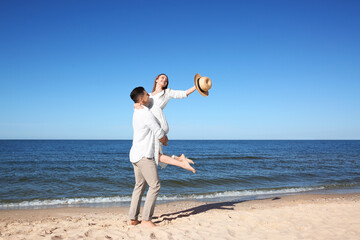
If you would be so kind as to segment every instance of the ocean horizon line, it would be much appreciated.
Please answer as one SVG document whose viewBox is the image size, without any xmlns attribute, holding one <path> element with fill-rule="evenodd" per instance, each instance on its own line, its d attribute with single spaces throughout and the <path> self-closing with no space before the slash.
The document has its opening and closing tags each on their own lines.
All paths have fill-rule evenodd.
<svg viewBox="0 0 360 240">
<path fill-rule="evenodd" d="M 288 139 L 169 139 L 172 141 L 359 141 L 360 139 L 320 139 L 322 138 L 316 139 L 305 138 L 303 139 L 290 138 Z M 57 141 L 112 141 L 132 141 L 132 139 L 121 139 L 99 138 L 73 138 L 75 139 L 69 138 L 0 138 L 0 141 L 10 141 L 14 140 L 15 141 L 28 140 L 35 141 L 40 140 Z"/>
</svg>

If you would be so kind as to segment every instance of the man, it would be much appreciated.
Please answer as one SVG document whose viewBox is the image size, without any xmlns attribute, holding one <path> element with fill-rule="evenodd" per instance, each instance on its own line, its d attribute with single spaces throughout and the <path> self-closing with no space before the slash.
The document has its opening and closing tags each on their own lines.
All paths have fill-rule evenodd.
<svg viewBox="0 0 360 240">
<path fill-rule="evenodd" d="M 154 149 L 155 139 L 157 139 L 165 145 L 167 144 L 167 137 L 154 116 L 146 106 L 150 100 L 148 94 L 143 87 L 137 87 L 131 92 L 130 96 L 135 103 L 138 103 L 144 107 L 141 109 L 134 109 L 133 120 L 133 143 L 130 152 L 130 160 L 132 163 L 134 169 L 135 179 L 135 186 L 133 192 L 129 213 L 130 225 L 136 225 L 140 223 L 138 219 L 140 209 L 141 199 L 146 188 L 147 183 L 149 186 L 142 214 L 142 218 L 141 225 L 149 227 L 155 227 L 155 224 L 151 220 L 154 212 L 156 199 L 160 190 L 160 182 L 157 169 L 157 166 L 154 160 Z"/>
</svg>

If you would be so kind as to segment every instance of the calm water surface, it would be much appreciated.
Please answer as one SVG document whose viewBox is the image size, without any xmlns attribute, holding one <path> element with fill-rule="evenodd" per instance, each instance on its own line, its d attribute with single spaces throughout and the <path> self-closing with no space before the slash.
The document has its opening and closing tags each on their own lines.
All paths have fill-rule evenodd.
<svg viewBox="0 0 360 240">
<path fill-rule="evenodd" d="M 165 148 L 165 153 L 178 155 L 182 153 L 194 160 L 197 173 L 195 174 L 177 167 L 169 166 L 159 172 L 162 185 L 159 201 L 192 199 L 205 200 L 228 198 L 237 198 L 270 194 L 294 193 L 318 190 L 345 190 L 360 191 L 360 141 L 272 141 L 178 140 L 169 142 L 169 146 Z M 134 183 L 134 175 L 128 156 L 131 145 L 131 140 L 0 140 L 0 209 L 24 207 L 34 207 L 88 204 L 128 204 Z"/>
</svg>

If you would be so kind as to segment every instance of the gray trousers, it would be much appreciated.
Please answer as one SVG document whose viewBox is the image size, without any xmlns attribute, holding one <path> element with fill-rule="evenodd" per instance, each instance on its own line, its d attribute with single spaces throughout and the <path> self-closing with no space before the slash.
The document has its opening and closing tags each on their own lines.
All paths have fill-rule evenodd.
<svg viewBox="0 0 360 240">
<path fill-rule="evenodd" d="M 132 220 L 138 220 L 140 210 L 141 200 L 143 195 L 146 188 L 146 184 L 149 185 L 149 190 L 148 190 L 142 214 L 142 219 L 150 221 L 152 218 L 154 212 L 156 200 L 160 190 L 160 182 L 157 169 L 157 166 L 154 159 L 142 158 L 141 160 L 133 164 L 134 171 L 135 177 L 135 186 L 132 194 L 132 198 L 129 213 L 129 218 Z"/>
</svg>

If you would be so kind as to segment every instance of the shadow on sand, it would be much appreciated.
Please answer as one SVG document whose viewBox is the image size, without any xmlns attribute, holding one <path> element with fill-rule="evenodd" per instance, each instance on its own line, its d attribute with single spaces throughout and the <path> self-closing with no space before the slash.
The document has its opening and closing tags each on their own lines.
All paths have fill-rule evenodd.
<svg viewBox="0 0 360 240">
<path fill-rule="evenodd" d="M 161 223 L 165 221 L 170 221 L 182 218 L 184 218 L 198 214 L 203 213 L 207 211 L 215 209 L 224 210 L 234 210 L 234 208 L 236 204 L 246 202 L 252 200 L 243 200 L 239 201 L 234 201 L 222 202 L 206 204 L 184 210 L 166 214 L 163 214 L 158 217 L 154 217 L 154 223 L 157 224 Z M 272 198 L 272 200 L 277 200 L 282 199 L 278 197 L 274 197 L 276 198 Z M 257 199 L 260 200 L 266 200 L 264 199 Z"/>
<path fill-rule="evenodd" d="M 205 204 L 195 207 L 184 210 L 166 214 L 162 214 L 162 215 L 158 217 L 154 217 L 153 219 L 159 219 L 153 222 L 156 224 L 166 221 L 171 221 L 177 219 L 183 218 L 202 213 L 211 210 L 215 209 L 226 210 L 234 210 L 235 204 L 240 203 L 246 201 L 231 201 L 229 202 L 223 202 L 217 203 Z"/>
</svg>

